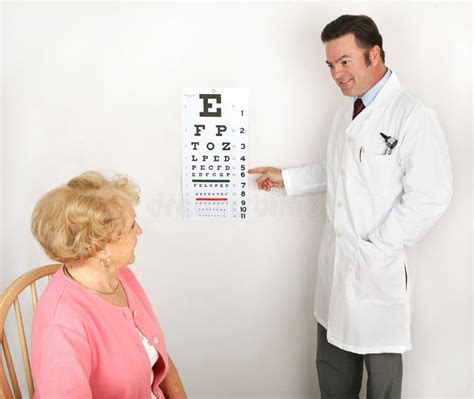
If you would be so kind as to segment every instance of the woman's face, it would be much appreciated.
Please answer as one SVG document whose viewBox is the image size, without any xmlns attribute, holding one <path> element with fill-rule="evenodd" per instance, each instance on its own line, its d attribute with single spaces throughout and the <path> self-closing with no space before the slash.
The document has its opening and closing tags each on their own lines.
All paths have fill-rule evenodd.
<svg viewBox="0 0 474 399">
<path fill-rule="evenodd" d="M 135 219 L 136 215 L 133 207 L 129 206 L 125 211 L 126 221 L 125 227 L 119 240 L 108 245 L 108 251 L 110 255 L 111 264 L 120 267 L 126 266 L 133 263 L 135 259 L 134 251 L 137 243 L 137 237 L 142 234 L 142 229 L 136 221 Z"/>
</svg>

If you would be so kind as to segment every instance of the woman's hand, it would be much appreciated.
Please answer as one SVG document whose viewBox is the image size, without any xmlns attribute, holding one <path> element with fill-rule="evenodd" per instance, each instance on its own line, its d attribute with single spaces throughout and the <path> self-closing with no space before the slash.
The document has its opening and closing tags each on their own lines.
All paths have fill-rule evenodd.
<svg viewBox="0 0 474 399">
<path fill-rule="evenodd" d="M 170 357 L 168 355 L 169 364 L 169 368 L 168 372 L 160 387 L 166 399 L 187 399 L 187 396 L 183 386 L 176 368 Z"/>
</svg>

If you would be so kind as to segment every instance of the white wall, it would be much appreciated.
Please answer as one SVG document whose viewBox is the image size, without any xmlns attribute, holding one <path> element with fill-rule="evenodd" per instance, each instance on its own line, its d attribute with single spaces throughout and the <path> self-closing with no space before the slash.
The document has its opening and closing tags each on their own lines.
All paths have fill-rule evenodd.
<svg viewBox="0 0 474 399">
<path fill-rule="evenodd" d="M 296 166 L 323 158 L 331 116 L 342 99 L 325 66 L 325 52 L 318 36 L 326 23 L 344 13 L 363 13 L 374 17 L 383 36 L 388 65 L 419 98 L 438 110 L 451 150 L 455 189 L 452 205 L 436 226 L 409 254 L 415 280 L 413 335 L 414 350 L 404 355 L 404 397 L 425 398 L 471 397 L 472 391 L 472 257 L 470 245 L 472 241 L 472 149 L 469 145 L 472 133 L 472 12 L 470 4 L 426 3 L 206 3 L 3 3 L 2 104 L 3 123 L 1 168 L 3 172 L 1 290 L 16 276 L 33 267 L 49 262 L 29 233 L 29 218 L 37 198 L 48 190 L 89 168 L 127 173 L 142 187 L 142 201 L 137 213 L 144 231 L 133 267 L 151 299 L 166 334 L 169 350 L 178 366 L 191 398 L 319 398 L 315 368 L 315 324 L 312 307 L 319 241 L 324 220 L 324 194 L 287 199 L 283 193 L 263 193 L 251 188 L 249 214 L 246 223 L 187 223 L 178 212 L 181 199 L 181 169 L 180 90 L 184 87 L 248 87 L 250 91 L 250 165 Z"/>
<path fill-rule="evenodd" d="M 3 176 L 3 156 L 4 152 L 3 145 L 4 123 L 3 114 L 3 63 L 4 62 L 0 62 L 0 254 L 3 254 L 3 235 L 2 237 L 3 229 L 3 209 L 2 205 L 3 199 L 3 185 L 4 181 Z M 3 61 L 3 27 L 0 31 L 0 59 Z M 0 291 L 3 287 L 3 269 L 0 255 Z M 3 23 L 3 9 L 0 5 L 0 19 Z"/>
</svg>

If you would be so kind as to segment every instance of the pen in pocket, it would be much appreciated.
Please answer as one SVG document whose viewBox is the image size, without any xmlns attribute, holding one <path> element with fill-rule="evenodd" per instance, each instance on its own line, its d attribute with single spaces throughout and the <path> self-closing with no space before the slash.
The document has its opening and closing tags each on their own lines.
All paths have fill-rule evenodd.
<svg viewBox="0 0 474 399">
<path fill-rule="evenodd" d="M 362 162 L 362 152 L 364 152 L 364 150 L 363 146 L 360 147 L 359 156 L 360 162 Z"/>
</svg>

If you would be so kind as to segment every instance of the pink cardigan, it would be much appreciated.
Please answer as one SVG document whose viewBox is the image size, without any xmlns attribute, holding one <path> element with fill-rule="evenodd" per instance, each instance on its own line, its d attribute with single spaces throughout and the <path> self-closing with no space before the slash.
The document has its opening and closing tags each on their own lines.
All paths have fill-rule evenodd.
<svg viewBox="0 0 474 399">
<path fill-rule="evenodd" d="M 159 387 L 169 368 L 164 338 L 157 319 L 143 289 L 131 270 L 126 267 L 117 273 L 127 293 L 129 308 L 114 306 L 66 277 L 62 268 L 56 273 L 40 298 L 34 315 L 32 337 L 32 369 L 35 386 L 35 398 L 60 399 L 98 398 L 103 399 L 147 399 L 151 397 L 151 389 L 158 399 L 165 399 Z M 136 330 L 135 324 L 159 352 L 159 359 L 153 368 L 154 380 L 150 387 L 151 371 L 149 359 Z"/>
</svg>

